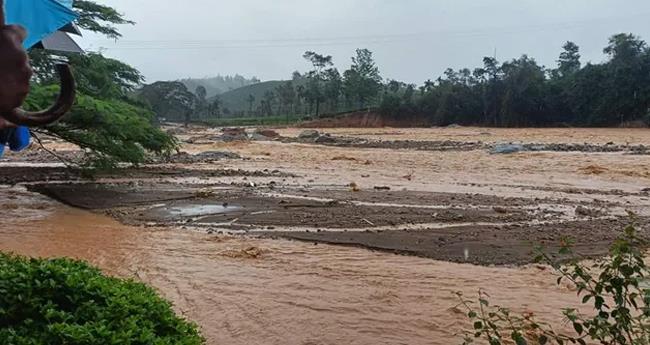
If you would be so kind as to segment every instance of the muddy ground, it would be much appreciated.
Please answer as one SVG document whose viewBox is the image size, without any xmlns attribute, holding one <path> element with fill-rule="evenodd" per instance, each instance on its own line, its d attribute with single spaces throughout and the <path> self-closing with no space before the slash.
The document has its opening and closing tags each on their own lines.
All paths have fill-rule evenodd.
<svg viewBox="0 0 650 345">
<path fill-rule="evenodd" d="M 130 183 L 37 184 L 27 187 L 72 206 L 105 213 L 127 224 L 161 227 L 173 226 L 185 229 L 196 229 L 216 234 L 237 234 L 273 238 L 286 238 L 317 243 L 342 244 L 454 262 L 467 262 L 477 264 L 522 264 L 532 262 L 534 248 L 541 244 L 554 251 L 564 237 L 572 238 L 582 254 L 593 257 L 605 254 L 608 245 L 618 234 L 611 229 L 623 228 L 627 218 L 615 215 L 622 205 L 612 202 L 564 201 L 464 194 L 397 191 L 306 190 L 268 186 L 247 187 L 135 183 Z M 646 218 L 637 220 L 645 225 Z"/>
<path fill-rule="evenodd" d="M 625 161 L 644 161 L 646 156 L 629 154 L 642 152 L 648 143 L 623 141 L 614 136 L 600 138 L 601 143 L 583 139 L 583 143 L 553 142 L 541 137 L 517 144 L 526 150 L 505 155 L 490 154 L 490 149 L 507 141 L 490 133 L 491 141 L 478 141 L 463 128 L 457 129 L 459 140 L 441 140 L 451 129 L 431 130 L 430 140 L 392 140 L 398 132 L 371 130 L 328 134 L 323 130 L 309 137 L 296 130 L 279 130 L 284 136 L 265 139 L 219 141 L 220 130 L 196 128 L 186 131 L 176 129 L 179 139 L 186 141 L 183 152 L 170 159 L 138 168 L 126 168 L 88 178 L 80 171 L 47 164 L 52 158 L 41 152 L 29 154 L 31 165 L 6 165 L 0 178 L 2 184 L 27 184 L 28 188 L 73 206 L 107 214 L 126 224 L 145 226 L 168 226 L 207 232 L 211 234 L 231 234 L 353 246 L 455 262 L 465 262 L 483 265 L 531 263 L 534 248 L 541 244 L 553 252 L 564 237 L 573 239 L 581 253 L 591 257 L 603 255 L 622 227 L 630 221 L 629 212 L 638 214 L 635 219 L 644 234 L 649 215 L 648 169 L 636 169 Z M 480 135 L 487 136 L 485 129 L 473 129 Z M 556 166 L 545 165 L 552 159 Z"/>
<path fill-rule="evenodd" d="M 642 235 L 650 237 L 647 224 L 650 214 L 650 156 L 632 151 L 650 145 L 650 131 L 638 129 L 592 129 L 378 128 L 318 129 L 334 146 L 299 137 L 303 129 L 277 128 L 280 137 L 224 141 L 221 129 L 197 128 L 174 130 L 183 144 L 180 156 L 89 178 L 82 170 L 69 170 L 45 152 L 34 147 L 24 155 L 7 155 L 0 163 L 0 213 L 6 221 L 0 228 L 0 250 L 26 255 L 52 257 L 66 256 L 87 260 L 109 274 L 136 279 L 153 286 L 172 302 L 179 313 L 200 324 L 209 344 L 445 344 L 461 342 L 459 333 L 472 326 L 457 308 L 456 291 L 472 297 L 480 289 L 490 294 L 491 300 L 518 313 L 530 313 L 560 330 L 563 326 L 560 309 L 580 306 L 571 285 L 556 286 L 553 271 L 544 266 L 527 265 L 537 244 L 554 251 L 565 236 L 575 239 L 579 251 L 593 258 L 605 254 L 609 244 L 631 220 L 636 222 Z M 80 151 L 64 143 L 50 140 L 46 147 L 70 159 L 81 159 Z M 519 145 L 525 149 L 509 154 L 490 154 L 490 149 L 503 144 Z M 355 142 L 381 142 L 382 147 L 340 144 L 351 139 Z"/>
</svg>

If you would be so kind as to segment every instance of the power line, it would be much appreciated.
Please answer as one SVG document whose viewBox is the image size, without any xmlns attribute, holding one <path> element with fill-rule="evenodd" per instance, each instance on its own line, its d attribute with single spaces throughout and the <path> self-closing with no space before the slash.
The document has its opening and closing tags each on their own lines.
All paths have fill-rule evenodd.
<svg viewBox="0 0 650 345">
<path fill-rule="evenodd" d="M 595 22 L 618 21 L 635 17 L 648 17 L 650 13 L 641 13 L 630 16 L 622 16 L 590 19 L 570 22 L 541 24 L 510 27 L 499 27 L 465 30 L 448 30 L 393 34 L 307 38 L 255 39 L 189 40 L 137 40 L 103 41 L 93 41 L 98 44 L 113 43 L 113 46 L 104 46 L 104 48 L 115 50 L 181 50 L 204 49 L 263 48 L 276 48 L 310 46 L 331 46 L 369 44 L 382 44 L 400 42 L 411 40 L 434 39 L 438 36 L 443 36 L 447 38 L 464 38 L 481 37 L 493 35 L 508 35 L 534 32 L 555 31 L 560 31 L 590 26 Z"/>
</svg>

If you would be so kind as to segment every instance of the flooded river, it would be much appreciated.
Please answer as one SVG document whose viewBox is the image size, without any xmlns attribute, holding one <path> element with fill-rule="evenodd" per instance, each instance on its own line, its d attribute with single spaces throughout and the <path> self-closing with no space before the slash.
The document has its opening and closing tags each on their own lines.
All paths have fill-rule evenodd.
<svg viewBox="0 0 650 345">
<path fill-rule="evenodd" d="M 289 241 L 220 236 L 178 229 L 157 229 L 125 226 L 108 217 L 68 207 L 19 188 L 1 188 L 0 193 L 0 250 L 33 256 L 51 257 L 68 256 L 87 260 L 111 274 L 139 279 L 154 286 L 166 297 L 172 300 L 179 312 L 198 323 L 210 344 L 451 344 L 460 342 L 459 332 L 467 325 L 464 315 L 453 308 L 458 303 L 452 293 L 459 290 L 469 295 L 484 287 L 496 303 L 537 314 L 542 320 L 559 320 L 559 309 L 575 304 L 575 293 L 565 288 L 556 287 L 551 273 L 540 268 L 494 268 L 448 263 L 339 246 L 316 245 Z"/>
</svg>

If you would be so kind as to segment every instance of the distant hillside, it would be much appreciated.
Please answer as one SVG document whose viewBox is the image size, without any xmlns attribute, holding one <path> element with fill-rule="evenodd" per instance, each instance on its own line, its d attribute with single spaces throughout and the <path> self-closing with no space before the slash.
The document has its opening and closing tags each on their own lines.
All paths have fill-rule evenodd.
<svg viewBox="0 0 650 345">
<path fill-rule="evenodd" d="M 179 80 L 182 83 L 187 87 L 189 91 L 194 93 L 198 86 L 204 86 L 206 89 L 208 98 L 236 89 L 261 82 L 255 77 L 249 79 L 237 74 L 234 76 L 223 76 L 219 75 L 215 77 L 207 78 L 190 78 Z"/>
<path fill-rule="evenodd" d="M 257 108 L 267 91 L 273 91 L 285 81 L 268 81 L 246 86 L 223 93 L 218 96 L 222 103 L 222 109 L 228 109 L 231 113 L 246 112 L 249 110 L 249 106 L 248 98 L 252 94 L 255 98 L 254 108 Z"/>
</svg>

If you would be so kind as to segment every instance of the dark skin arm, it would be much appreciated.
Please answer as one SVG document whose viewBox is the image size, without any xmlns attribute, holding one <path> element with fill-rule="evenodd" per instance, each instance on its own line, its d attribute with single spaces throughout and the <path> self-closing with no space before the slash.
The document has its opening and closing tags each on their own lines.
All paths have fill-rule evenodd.
<svg viewBox="0 0 650 345">
<path fill-rule="evenodd" d="M 27 33 L 20 26 L 5 25 L 4 10 L 4 0 L 0 0 L 0 118 L 0 128 L 13 124 L 21 126 L 41 126 L 50 124 L 61 118 L 73 106 L 75 99 L 75 83 L 70 67 L 65 64 L 57 64 L 56 68 L 60 78 L 60 92 L 55 104 L 48 109 L 38 112 L 28 112 L 20 108 L 29 93 L 29 83 L 32 73 L 28 57 L 22 45 Z"/>
<path fill-rule="evenodd" d="M 13 25 L 4 25 L 4 0 L 0 0 L 0 43 L 0 114 L 12 110 L 21 106 L 28 94 L 29 90 L 29 82 L 32 72 L 26 51 L 23 49 L 22 44 L 27 35 L 25 29 L 19 26 Z M 10 122 L 0 118 L 0 128 L 12 126 Z"/>
</svg>

